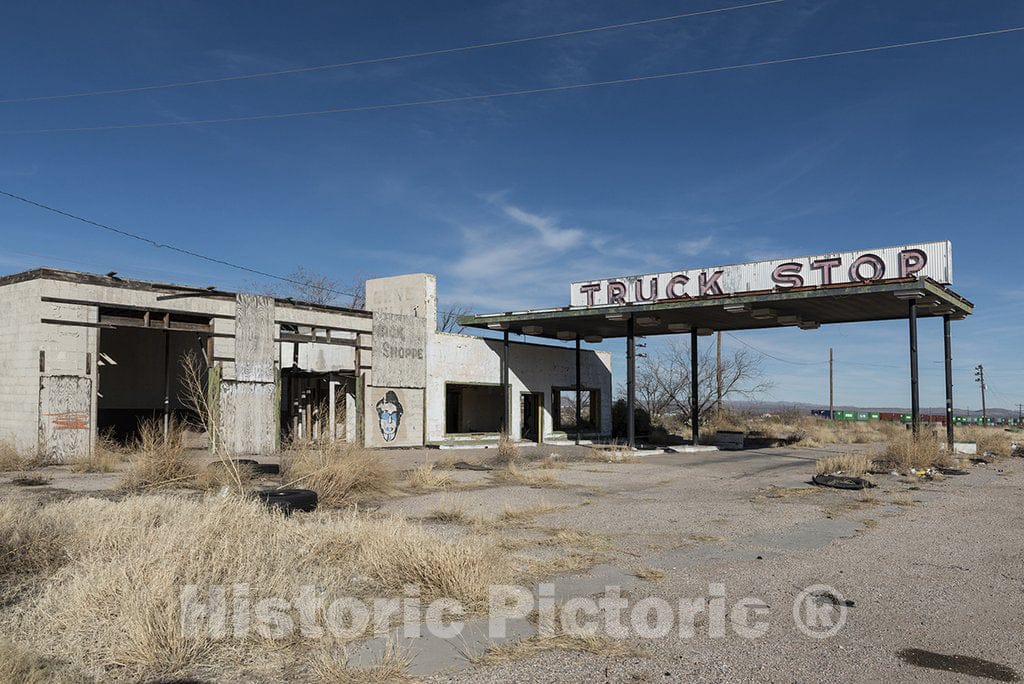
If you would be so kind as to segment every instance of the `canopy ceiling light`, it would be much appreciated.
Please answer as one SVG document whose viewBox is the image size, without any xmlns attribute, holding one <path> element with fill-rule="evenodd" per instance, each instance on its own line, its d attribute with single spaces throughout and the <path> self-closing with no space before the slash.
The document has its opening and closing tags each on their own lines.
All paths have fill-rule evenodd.
<svg viewBox="0 0 1024 684">
<path fill-rule="evenodd" d="M 769 308 L 763 308 L 759 309 L 755 309 L 751 312 L 751 316 L 755 319 L 762 320 L 767 319 L 771 319 L 776 317 L 778 312 L 776 310 Z"/>
<path fill-rule="evenodd" d="M 588 335 L 583 338 L 586 342 L 595 344 L 603 342 L 603 337 L 599 335 Z"/>
<path fill-rule="evenodd" d="M 499 322 L 489 323 L 487 325 L 488 329 L 497 330 L 505 330 L 509 327 L 507 323 Z"/>
<path fill-rule="evenodd" d="M 636 321 L 638 325 L 646 327 L 650 327 L 658 325 L 660 322 L 660 318 L 656 316 L 643 316 L 637 318 Z"/>
<path fill-rule="evenodd" d="M 538 325 L 528 325 L 522 327 L 522 333 L 526 335 L 538 335 L 543 333 L 543 327 Z"/>
<path fill-rule="evenodd" d="M 814 330 L 819 329 L 821 325 L 820 322 L 814 321 L 803 321 L 798 324 L 800 329 L 805 330 Z"/>
<path fill-rule="evenodd" d="M 559 331 L 557 334 L 557 338 L 560 340 L 572 340 L 576 339 L 577 335 L 575 332 L 569 331 Z"/>
<path fill-rule="evenodd" d="M 925 292 L 922 290 L 914 289 L 912 290 L 898 290 L 893 293 L 896 298 L 906 300 L 919 299 L 925 297 Z"/>
<path fill-rule="evenodd" d="M 779 315 L 776 320 L 781 325 L 798 325 L 802 322 L 800 316 L 794 315 Z"/>
<path fill-rule="evenodd" d="M 741 313 L 750 311 L 751 307 L 749 304 L 742 304 L 735 303 L 731 304 L 725 304 L 723 308 L 726 312 L 731 313 Z"/>
<path fill-rule="evenodd" d="M 710 328 L 697 328 L 697 336 L 709 336 L 713 334 L 714 330 Z"/>
<path fill-rule="evenodd" d="M 605 315 L 606 319 L 612 321 L 623 321 L 629 319 L 629 314 L 623 313 L 610 313 Z"/>
<path fill-rule="evenodd" d="M 691 329 L 691 325 L 686 323 L 670 323 L 666 326 L 670 332 L 679 333 L 688 333 Z"/>
</svg>

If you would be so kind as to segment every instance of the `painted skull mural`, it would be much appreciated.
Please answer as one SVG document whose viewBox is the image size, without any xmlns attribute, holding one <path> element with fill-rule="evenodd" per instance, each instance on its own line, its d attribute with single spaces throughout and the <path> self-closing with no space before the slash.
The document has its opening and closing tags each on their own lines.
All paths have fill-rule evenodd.
<svg viewBox="0 0 1024 684">
<path fill-rule="evenodd" d="M 385 442 L 389 442 L 394 441 L 397 435 L 404 409 L 395 392 L 389 389 L 384 397 L 376 403 L 376 408 L 378 419 L 380 432 Z"/>
</svg>

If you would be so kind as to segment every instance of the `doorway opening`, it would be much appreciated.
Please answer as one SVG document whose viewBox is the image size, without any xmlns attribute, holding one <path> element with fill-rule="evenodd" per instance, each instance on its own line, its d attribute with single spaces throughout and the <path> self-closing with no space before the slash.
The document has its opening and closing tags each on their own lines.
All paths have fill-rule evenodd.
<svg viewBox="0 0 1024 684">
<path fill-rule="evenodd" d="M 445 430 L 447 434 L 496 434 L 501 432 L 504 403 L 501 385 L 469 384 L 446 384 L 446 403 Z"/>
<path fill-rule="evenodd" d="M 542 441 L 543 427 L 543 410 L 544 400 L 543 393 L 522 393 L 521 398 L 521 425 L 520 435 L 521 439 L 538 443 Z"/>
</svg>

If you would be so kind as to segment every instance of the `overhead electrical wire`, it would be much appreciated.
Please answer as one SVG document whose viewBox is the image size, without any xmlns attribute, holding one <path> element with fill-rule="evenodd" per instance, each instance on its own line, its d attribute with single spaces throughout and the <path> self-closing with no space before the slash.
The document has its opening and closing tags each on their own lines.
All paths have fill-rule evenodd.
<svg viewBox="0 0 1024 684">
<path fill-rule="evenodd" d="M 11 130 L 0 131 L 3 135 L 106 131 L 134 129 L 145 129 L 274 120 L 348 113 L 412 108 L 426 106 L 481 101 L 502 98 L 568 91 L 652 81 L 810 61 L 944 43 L 1014 33 L 1024 31 L 1024 25 L 994 30 L 914 41 L 808 55 L 650 75 L 600 81 L 472 95 L 305 111 L 217 118 L 141 123 Z"/>
<path fill-rule="evenodd" d="M 156 248 L 165 249 L 220 265 L 268 278 L 304 287 L 312 287 L 326 293 L 349 296 L 355 296 L 352 292 L 319 286 L 291 278 L 253 268 L 163 242 L 129 231 L 83 217 L 7 191 L 0 188 L 0 195 L 89 225 L 115 234 L 142 242 Z"/>
<path fill-rule="evenodd" d="M 0 99 L 0 104 L 25 103 L 133 93 L 198 86 L 338 69 L 444 55 L 561 38 L 606 31 L 635 27 L 782 3 L 786 0 L 763 0 L 756 2 L 652 18 L 546 34 L 418 52 L 355 60 L 345 62 L 315 65 L 238 75 L 101 90 L 15 98 Z"/>
</svg>

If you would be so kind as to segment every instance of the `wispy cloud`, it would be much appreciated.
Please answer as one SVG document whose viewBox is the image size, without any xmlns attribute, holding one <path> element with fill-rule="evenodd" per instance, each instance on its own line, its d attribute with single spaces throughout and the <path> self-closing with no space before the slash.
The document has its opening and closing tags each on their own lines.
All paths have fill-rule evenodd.
<svg viewBox="0 0 1024 684">
<path fill-rule="evenodd" d="M 683 255 L 690 256 L 696 256 L 709 251 L 716 240 L 715 234 L 710 234 L 700 238 L 696 238 L 684 240 L 678 244 L 678 249 Z"/>
</svg>

